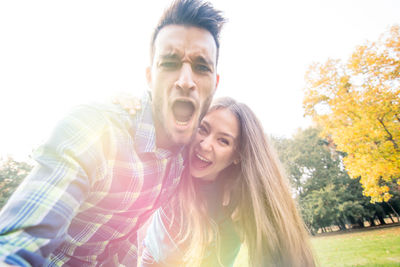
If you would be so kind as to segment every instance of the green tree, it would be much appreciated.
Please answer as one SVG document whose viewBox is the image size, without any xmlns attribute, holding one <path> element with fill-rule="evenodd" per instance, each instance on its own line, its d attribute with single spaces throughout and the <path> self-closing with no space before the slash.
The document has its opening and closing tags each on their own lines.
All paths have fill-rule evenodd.
<svg viewBox="0 0 400 267">
<path fill-rule="evenodd" d="M 372 225 L 377 217 L 384 224 L 383 218 L 389 213 L 388 209 L 384 210 L 381 205 L 371 204 L 368 198 L 362 195 L 362 189 L 359 179 L 351 179 L 344 168 L 342 161 L 344 154 L 337 151 L 331 140 L 327 140 L 320 137 L 320 130 L 313 128 L 298 131 L 291 139 L 277 138 L 273 138 L 274 144 L 283 163 L 294 188 L 302 213 L 305 222 L 312 232 L 334 225 L 338 225 L 341 229 L 345 229 L 347 223 L 360 227 L 364 227 L 364 220 L 369 220 Z"/>
<path fill-rule="evenodd" d="M 305 130 L 300 130 L 294 135 L 292 139 L 273 139 L 280 158 L 284 165 L 289 178 L 295 190 L 305 223 L 314 232 L 322 228 L 335 224 L 344 227 L 344 221 L 341 217 L 339 206 L 344 190 L 339 190 L 342 185 L 339 180 L 347 176 L 341 165 L 340 158 L 330 143 L 319 136 L 320 130 L 313 128 L 309 128 Z"/>
<path fill-rule="evenodd" d="M 25 162 L 16 161 L 10 158 L 0 160 L 0 210 L 4 206 L 8 199 L 22 181 L 25 178 L 32 168 L 32 166 Z"/>
</svg>

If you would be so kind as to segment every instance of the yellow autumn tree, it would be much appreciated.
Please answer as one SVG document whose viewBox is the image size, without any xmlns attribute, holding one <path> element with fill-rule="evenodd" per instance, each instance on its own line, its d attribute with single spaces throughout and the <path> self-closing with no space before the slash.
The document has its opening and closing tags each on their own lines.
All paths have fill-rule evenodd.
<svg viewBox="0 0 400 267">
<path fill-rule="evenodd" d="M 323 63 L 316 63 L 311 65 L 306 74 L 305 96 L 303 102 L 306 116 L 311 116 L 315 122 L 323 127 L 323 135 L 332 139 L 338 150 L 347 153 L 343 160 L 348 173 L 352 178 L 361 177 L 360 181 L 364 189 L 364 195 L 371 197 L 371 202 L 377 202 L 388 201 L 391 197 L 388 184 L 394 181 L 400 186 L 400 26 L 394 25 L 375 42 L 370 42 L 357 47 L 347 62 L 330 59 Z"/>
</svg>

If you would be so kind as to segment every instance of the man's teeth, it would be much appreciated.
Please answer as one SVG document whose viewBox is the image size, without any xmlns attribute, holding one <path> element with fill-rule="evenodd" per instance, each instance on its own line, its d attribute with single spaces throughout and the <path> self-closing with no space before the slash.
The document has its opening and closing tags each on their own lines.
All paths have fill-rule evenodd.
<svg viewBox="0 0 400 267">
<path fill-rule="evenodd" d="M 189 122 L 187 121 L 188 122 L 183 122 L 176 120 L 175 119 L 176 124 L 181 125 L 179 126 L 184 126 L 188 125 Z"/>
<path fill-rule="evenodd" d="M 207 163 L 211 163 L 212 162 L 198 154 L 195 155 L 201 160 Z"/>
</svg>

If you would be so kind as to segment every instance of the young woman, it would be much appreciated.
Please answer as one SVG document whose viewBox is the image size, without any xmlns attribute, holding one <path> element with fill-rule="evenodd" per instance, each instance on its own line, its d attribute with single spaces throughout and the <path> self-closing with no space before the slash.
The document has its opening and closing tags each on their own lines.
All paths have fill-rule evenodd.
<svg viewBox="0 0 400 267">
<path fill-rule="evenodd" d="M 266 137 L 262 127 L 255 115 L 246 105 L 229 98 L 222 98 L 215 101 L 201 122 L 197 133 L 188 152 L 187 167 L 176 194 L 170 202 L 156 212 L 149 226 L 143 243 L 144 247 L 141 259 L 141 267 L 172 266 L 232 266 L 242 243 L 247 247 L 249 266 L 259 267 L 264 266 L 315 266 L 307 232 L 297 210 L 296 205 L 290 193 L 289 186 L 279 161 Z"/>
</svg>

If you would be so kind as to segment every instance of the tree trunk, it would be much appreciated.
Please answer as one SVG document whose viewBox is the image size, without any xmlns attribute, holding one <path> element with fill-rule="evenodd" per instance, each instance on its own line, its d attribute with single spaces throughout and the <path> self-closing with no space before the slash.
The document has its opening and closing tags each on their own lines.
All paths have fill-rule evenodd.
<svg viewBox="0 0 400 267">
<path fill-rule="evenodd" d="M 388 213 L 390 220 L 391 218 L 392 223 L 395 223 L 391 214 L 392 213 Z"/>
<path fill-rule="evenodd" d="M 358 224 L 360 228 L 364 228 L 365 226 L 364 227 L 364 223 L 363 219 L 358 219 L 357 221 L 357 225 Z"/>
<path fill-rule="evenodd" d="M 375 217 L 372 217 L 368 219 L 368 220 L 370 224 L 370 226 L 376 226 L 375 219 Z"/>
<path fill-rule="evenodd" d="M 400 222 L 400 216 L 399 215 L 393 207 L 388 201 L 387 203 L 392 210 L 396 216 L 397 217 L 397 221 Z"/>
<path fill-rule="evenodd" d="M 337 224 L 340 230 L 345 230 L 346 228 L 345 224 L 343 220 L 344 219 L 339 218 L 341 219 L 338 219 Z"/>
<path fill-rule="evenodd" d="M 383 216 L 381 215 L 377 215 L 377 217 L 381 225 L 386 225 L 386 223 Z"/>
</svg>

